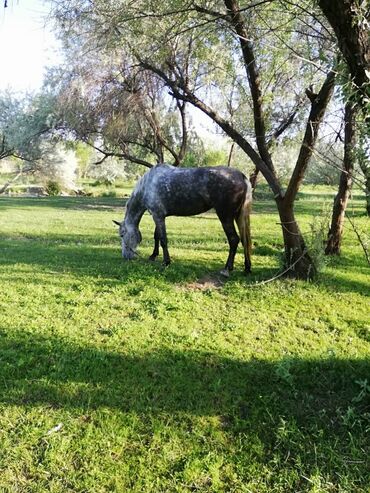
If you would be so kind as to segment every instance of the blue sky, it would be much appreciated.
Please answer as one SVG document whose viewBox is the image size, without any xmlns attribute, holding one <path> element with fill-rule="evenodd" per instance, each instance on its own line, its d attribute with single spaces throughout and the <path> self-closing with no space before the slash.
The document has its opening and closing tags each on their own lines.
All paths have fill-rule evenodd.
<svg viewBox="0 0 370 493">
<path fill-rule="evenodd" d="M 10 87 L 17 91 L 34 90 L 41 86 L 45 66 L 55 64 L 58 58 L 57 49 L 57 43 L 46 23 L 45 19 L 49 7 L 40 0 L 8 0 L 8 7 L 4 9 L 4 1 L 0 0 L 0 58 L 1 62 L 0 81 L 0 90 Z"/>
</svg>

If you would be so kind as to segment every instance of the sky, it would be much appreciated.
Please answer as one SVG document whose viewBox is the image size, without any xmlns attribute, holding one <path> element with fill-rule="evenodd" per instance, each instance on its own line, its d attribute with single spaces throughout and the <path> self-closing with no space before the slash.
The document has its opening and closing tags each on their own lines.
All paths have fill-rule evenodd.
<svg viewBox="0 0 370 493">
<path fill-rule="evenodd" d="M 48 6 L 41 0 L 8 0 L 8 7 L 4 9 L 4 0 L 0 0 L 0 58 L 1 62 L 0 81 L 0 90 L 11 88 L 17 91 L 31 91 L 36 90 L 41 86 L 45 67 L 55 64 L 58 58 L 57 51 L 57 42 L 49 29 L 45 26 L 45 17 L 48 11 Z"/>
</svg>

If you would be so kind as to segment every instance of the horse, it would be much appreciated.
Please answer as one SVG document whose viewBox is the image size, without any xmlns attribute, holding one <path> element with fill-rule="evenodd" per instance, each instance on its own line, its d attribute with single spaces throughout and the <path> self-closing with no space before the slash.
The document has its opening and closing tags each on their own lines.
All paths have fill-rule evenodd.
<svg viewBox="0 0 370 493">
<path fill-rule="evenodd" d="M 191 216 L 206 212 L 214 208 L 221 223 L 229 244 L 229 252 L 225 267 L 221 270 L 221 274 L 228 277 L 234 266 L 234 260 L 240 239 L 244 249 L 244 265 L 246 274 L 251 272 L 251 251 L 250 212 L 252 197 L 252 186 L 244 174 L 234 168 L 218 166 L 214 167 L 180 168 L 165 164 L 159 164 L 154 166 L 140 178 L 127 203 L 125 215 L 123 222 L 112 221 L 119 226 L 119 234 L 121 238 L 122 257 L 127 260 L 133 259 L 137 254 L 136 249 L 142 238 L 139 228 L 140 220 L 146 210 L 152 215 L 155 224 L 154 241 L 154 250 L 148 260 L 154 261 L 159 256 L 159 243 L 163 250 L 163 265 L 168 266 L 171 261 L 167 245 L 167 238 L 165 220 L 166 216 Z M 235 229 L 234 220 L 238 226 L 240 238 Z"/>
</svg>

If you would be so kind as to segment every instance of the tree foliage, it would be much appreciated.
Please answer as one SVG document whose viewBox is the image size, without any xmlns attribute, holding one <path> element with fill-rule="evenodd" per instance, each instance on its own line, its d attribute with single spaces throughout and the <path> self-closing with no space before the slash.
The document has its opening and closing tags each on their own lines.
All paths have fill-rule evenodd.
<svg viewBox="0 0 370 493">
<path fill-rule="evenodd" d="M 0 159 L 11 156 L 14 156 L 30 162 L 37 160 L 41 153 L 40 144 L 42 137 L 52 128 L 54 123 L 52 98 L 46 94 L 33 96 L 29 95 L 18 97 L 10 92 L 6 91 L 0 94 Z"/>
<path fill-rule="evenodd" d="M 184 103 L 179 101 L 173 102 L 164 89 L 164 84 L 150 72 L 139 70 L 131 65 L 124 59 L 113 54 L 109 57 L 103 52 L 98 53 L 94 52 L 94 56 L 84 55 L 75 46 L 66 50 L 66 56 L 79 62 L 75 64 L 69 63 L 69 69 L 57 70 L 50 74 L 47 82 L 58 91 L 59 126 L 67 132 L 72 132 L 75 138 L 87 143 L 102 154 L 102 160 L 114 156 L 135 163 L 150 167 L 157 162 L 167 161 L 177 165 L 183 160 L 189 136 L 188 122 Z M 78 47 L 83 50 L 84 45 Z"/>
</svg>

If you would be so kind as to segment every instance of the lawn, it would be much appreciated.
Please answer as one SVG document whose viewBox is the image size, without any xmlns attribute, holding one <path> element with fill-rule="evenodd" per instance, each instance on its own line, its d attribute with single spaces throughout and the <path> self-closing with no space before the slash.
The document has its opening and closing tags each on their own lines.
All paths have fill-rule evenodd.
<svg viewBox="0 0 370 493">
<path fill-rule="evenodd" d="M 262 193 L 255 202 L 252 223 L 254 248 L 252 276 L 243 276 L 241 250 L 232 276 L 222 287 L 202 286 L 196 281 L 221 269 L 228 253 L 220 223 L 212 213 L 192 218 L 169 218 L 167 227 L 173 263 L 168 269 L 146 260 L 152 249 L 153 224 L 149 215 L 143 216 L 140 258 L 126 263 L 120 257 L 119 238 L 111 220 L 122 218 L 124 200 L 116 197 L 0 198 L 0 492 L 18 493 L 115 492 L 143 492 L 364 493 L 369 491 L 369 415 L 370 365 L 369 268 L 352 228 L 346 223 L 342 257 L 329 260 L 315 283 L 280 279 L 261 285 L 278 271 L 282 249 L 280 228 L 273 203 Z M 308 233 L 321 222 L 322 212 L 331 207 L 331 191 L 306 189 L 296 205 L 302 230 Z M 368 228 L 363 199 L 355 194 L 349 210 L 360 230 Z"/>
</svg>

